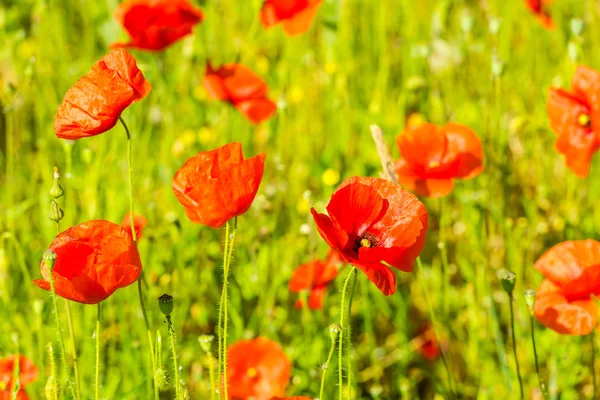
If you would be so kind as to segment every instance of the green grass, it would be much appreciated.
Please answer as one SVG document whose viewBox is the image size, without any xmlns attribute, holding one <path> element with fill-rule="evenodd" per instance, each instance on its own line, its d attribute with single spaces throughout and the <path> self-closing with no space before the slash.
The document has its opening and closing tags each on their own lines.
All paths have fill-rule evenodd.
<svg viewBox="0 0 600 400">
<path fill-rule="evenodd" d="M 162 330 L 164 366 L 170 368 L 167 328 L 156 300 L 164 292 L 175 296 L 174 325 L 177 330 L 179 360 L 192 400 L 209 398 L 208 368 L 197 337 L 214 332 L 220 295 L 223 231 L 192 224 L 170 189 L 173 175 L 188 157 L 231 141 L 242 141 L 246 156 L 267 152 L 265 174 L 255 205 L 239 221 L 230 277 L 229 342 L 262 334 L 282 344 L 294 366 L 288 394 L 318 396 L 320 372 L 330 346 L 328 326 L 338 321 L 343 272 L 329 289 L 324 311 L 303 313 L 293 308 L 296 297 L 286 289 L 292 270 L 315 255 L 325 256 L 327 249 L 310 218 L 309 204 L 322 211 L 335 187 L 323 184 L 322 173 L 331 167 L 344 178 L 356 175 L 379 176 L 380 164 L 368 125 L 381 125 L 394 157 L 399 157 L 394 140 L 411 113 L 418 112 L 434 123 L 458 122 L 472 127 L 482 139 L 486 156 L 484 173 L 473 180 L 457 182 L 455 190 L 443 200 L 423 199 L 431 217 L 422 270 L 398 274 L 398 293 L 386 298 L 359 272 L 352 312 L 353 355 L 360 399 L 441 399 L 449 381 L 441 360 L 426 363 L 409 343 L 422 322 L 429 320 L 425 289 L 432 301 L 456 388 L 466 399 L 514 399 L 519 391 L 511 345 L 509 303 L 496 274 L 505 267 L 518 274 L 514 297 L 517 350 L 527 399 L 538 390 L 524 290 L 537 288 L 542 279 L 532 265 L 545 249 L 565 239 L 597 238 L 600 221 L 600 157 L 596 157 L 588 180 L 575 178 L 554 148 L 545 108 L 548 86 L 561 81 L 567 87 L 575 65 L 568 55 L 568 43 L 577 43 L 579 62 L 600 69 L 598 10 L 592 2 L 556 0 L 552 9 L 558 29 L 546 32 L 519 0 L 464 1 L 325 0 L 310 31 L 296 38 L 285 38 L 280 28 L 267 31 L 256 25 L 261 1 L 207 0 L 201 6 L 207 17 L 191 36 L 160 54 L 132 51 L 153 89 L 147 98 L 122 113 L 133 135 L 135 208 L 150 220 L 140 246 L 147 284 L 146 297 L 152 328 Z M 48 219 L 53 165 L 60 169 L 65 190 L 63 228 L 94 218 L 120 222 L 128 207 L 125 133 L 119 125 L 106 134 L 68 144 L 53 136 L 53 118 L 64 93 L 124 34 L 111 15 L 118 1 L 90 2 L 79 0 L 0 0 L 0 183 L 0 232 L 7 232 L 0 243 L 0 357 L 21 351 L 42 369 L 38 381 L 26 389 L 32 399 L 42 399 L 45 382 L 50 372 L 47 343 L 58 347 L 50 296 L 30 283 L 39 276 L 40 258 L 56 234 L 56 225 Z M 135 286 L 119 290 L 102 305 L 101 399 L 151 399 L 150 358 Z M 227 104 L 207 100 L 201 82 L 207 56 L 218 64 L 238 58 L 265 78 L 279 107 L 277 117 L 255 128 Z M 591 344 L 587 338 L 561 336 L 535 322 L 541 372 L 555 400 L 593 398 L 589 364 Z M 73 310 L 84 399 L 94 394 L 96 307 L 73 304 Z M 325 399 L 337 398 L 335 362 L 329 373 Z M 506 63 L 504 73 L 496 82 L 491 72 L 494 52 Z M 583 18 L 586 27 L 580 41 L 570 31 L 570 18 Z M 488 24 L 495 17 L 503 21 L 496 37 L 489 32 Z M 66 327 L 65 302 L 59 298 L 60 314 Z M 440 246 L 448 252 L 444 275 Z M 462 30 L 472 17 L 472 31 Z M 309 235 L 302 233 L 304 223 L 311 227 Z"/>
</svg>

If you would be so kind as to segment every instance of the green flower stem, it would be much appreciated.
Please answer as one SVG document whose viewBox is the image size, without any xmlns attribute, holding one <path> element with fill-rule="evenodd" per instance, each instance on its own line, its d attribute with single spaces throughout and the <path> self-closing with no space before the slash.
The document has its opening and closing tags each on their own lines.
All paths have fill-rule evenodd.
<svg viewBox="0 0 600 400">
<path fill-rule="evenodd" d="M 210 388 L 211 400 L 215 400 L 215 392 L 213 384 L 214 385 L 215 381 L 214 366 L 213 355 L 209 353 L 207 355 L 209 359 L 209 368 Z"/>
<path fill-rule="evenodd" d="M 228 277 L 237 225 L 237 217 L 235 217 L 232 224 L 231 220 L 226 223 L 226 231 L 223 269 L 224 267 L 223 285 L 219 310 L 218 322 L 219 344 L 219 364 L 218 371 L 220 380 L 222 375 L 222 386 L 223 390 L 219 392 L 220 397 L 226 400 L 229 399 L 228 394 L 227 365 L 227 342 L 228 308 Z"/>
<path fill-rule="evenodd" d="M 134 216 L 133 186 L 132 171 L 132 144 L 130 132 L 125 122 L 122 117 L 118 117 L 125 130 L 127 137 L 127 154 L 128 176 L 129 193 L 130 213 L 130 223 L 134 242 L 137 248 L 137 234 L 135 229 Z M 150 350 L 152 366 L 152 377 L 154 385 L 154 396 L 155 400 L 159 400 L 159 389 L 156 380 L 156 362 L 152 334 L 149 321 L 145 307 L 143 297 L 142 282 L 141 275 L 138 281 L 138 294 L 140 305 L 142 311 L 147 332 L 149 349 Z"/>
<path fill-rule="evenodd" d="M 331 364 L 331 361 L 335 350 L 336 344 L 336 340 L 332 340 L 328 356 L 325 364 L 323 367 L 323 373 L 322 375 L 320 389 L 319 400 L 324 400 L 324 391 L 327 373 Z"/>
<path fill-rule="evenodd" d="M 343 400 L 343 353 L 344 333 L 344 329 L 348 328 L 348 340 L 350 343 L 351 337 L 350 325 L 349 321 L 350 315 L 346 313 L 346 294 L 350 296 L 349 306 L 350 305 L 355 285 L 353 282 L 357 272 L 357 268 L 353 266 L 351 270 L 347 275 L 343 286 L 340 310 L 340 324 L 342 329 L 339 335 L 339 339 L 338 346 L 339 344 L 338 357 L 338 374 L 339 396 L 339 400 Z M 351 383 L 349 378 L 350 372 L 348 370 L 348 384 Z M 349 292 L 349 288 L 353 288 L 351 292 Z M 350 352 L 347 356 L 350 357 Z"/>
<path fill-rule="evenodd" d="M 593 385 L 593 398 L 597 400 L 597 386 L 595 368 L 595 334 L 593 329 L 590 335 L 589 334 L 590 338 L 592 351 L 591 352 L 591 370 Z"/>
<path fill-rule="evenodd" d="M 520 373 L 520 369 L 518 360 L 517 351 L 516 347 L 517 347 L 515 336 L 514 311 L 513 303 L 514 299 L 512 294 L 509 294 L 510 313 L 511 319 L 511 328 L 513 347 L 515 361 L 517 374 L 518 379 L 520 388 L 520 398 L 524 400 L 524 392 L 521 374 Z"/>
<path fill-rule="evenodd" d="M 532 314 L 530 317 L 530 325 L 531 337 L 534 355 L 535 364 L 536 372 L 538 379 L 540 389 L 545 400 L 549 400 L 549 397 L 546 386 L 543 381 L 540 374 L 539 365 L 536 346 L 535 337 L 535 329 L 534 318 Z"/>
<path fill-rule="evenodd" d="M 99 387 L 100 365 L 100 329 L 101 307 L 101 303 L 97 303 L 97 314 L 95 334 L 96 344 L 96 364 L 95 387 L 95 400 L 99 400 Z"/>
<path fill-rule="evenodd" d="M 439 334 L 437 330 L 437 319 L 429 296 L 429 292 L 425 286 L 424 280 L 422 276 L 418 279 L 421 284 L 422 290 L 425 296 L 428 310 L 433 329 L 435 336 L 436 341 L 441 344 Z M 441 356 L 446 372 L 448 376 L 448 385 L 450 394 L 450 398 L 456 398 L 454 390 L 455 385 L 453 376 L 449 368 L 443 346 L 440 345 L 440 352 Z M 422 263 L 420 257 L 417 257 L 416 261 L 419 269 L 419 273 L 423 274 L 422 273 L 423 269 Z"/>
<path fill-rule="evenodd" d="M 176 400 L 179 400 L 181 397 L 180 393 L 179 374 L 178 357 L 177 357 L 175 333 L 170 315 L 166 315 L 167 322 L 169 335 L 172 354 L 174 371 L 174 378 L 176 396 Z"/>
</svg>

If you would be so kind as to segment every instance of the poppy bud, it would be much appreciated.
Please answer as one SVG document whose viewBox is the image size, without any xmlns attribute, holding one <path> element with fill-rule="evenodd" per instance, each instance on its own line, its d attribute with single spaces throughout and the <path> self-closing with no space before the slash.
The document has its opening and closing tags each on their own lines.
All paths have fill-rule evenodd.
<svg viewBox="0 0 600 400">
<path fill-rule="evenodd" d="M 524 294 L 525 294 L 525 299 L 530 315 L 533 315 L 533 312 L 535 303 L 536 291 L 534 290 L 526 290 Z"/>
<path fill-rule="evenodd" d="M 49 219 L 53 221 L 58 222 L 64 217 L 64 211 L 63 211 L 55 200 L 52 200 L 50 214 Z"/>
<path fill-rule="evenodd" d="M 338 338 L 340 333 L 342 330 L 343 329 L 341 325 L 336 323 L 337 324 L 334 324 L 330 325 L 329 329 L 330 333 L 330 337 L 332 341 L 333 342 L 337 341 Z"/>
<path fill-rule="evenodd" d="M 173 297 L 167 294 L 164 294 L 158 298 L 159 305 L 161 312 L 167 316 L 170 316 L 173 310 Z"/>
<path fill-rule="evenodd" d="M 61 185 L 60 180 L 60 176 L 57 167 L 54 167 L 54 178 L 52 187 L 49 192 L 50 195 L 56 199 L 64 195 L 64 191 Z"/>
<path fill-rule="evenodd" d="M 56 253 L 50 250 L 48 250 L 44 252 L 43 259 L 49 270 L 52 271 L 53 268 L 56 261 L 57 256 Z"/>
<path fill-rule="evenodd" d="M 510 271 L 506 270 L 505 270 L 500 273 L 500 278 L 504 291 L 510 295 L 512 295 L 512 293 L 514 289 L 516 281 L 516 274 Z"/>
<path fill-rule="evenodd" d="M 203 351 L 207 354 L 211 352 L 212 340 L 213 342 L 214 337 L 211 335 L 201 335 L 198 339 L 200 345 Z"/>
<path fill-rule="evenodd" d="M 161 367 L 157 368 L 155 372 L 155 381 L 158 388 L 160 392 L 164 392 L 168 390 L 170 385 L 170 376 L 168 370 L 167 370 L 161 366 Z"/>
</svg>

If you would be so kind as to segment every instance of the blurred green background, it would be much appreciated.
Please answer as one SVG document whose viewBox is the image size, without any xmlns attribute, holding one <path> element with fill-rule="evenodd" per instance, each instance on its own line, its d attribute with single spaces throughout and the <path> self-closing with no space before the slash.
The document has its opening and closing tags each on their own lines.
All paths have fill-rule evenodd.
<svg viewBox="0 0 600 400">
<path fill-rule="evenodd" d="M 456 389 L 467 399 L 517 398 L 518 388 L 510 339 L 508 299 L 496 275 L 504 267 L 517 273 L 515 296 L 517 346 L 527 398 L 539 398 L 524 291 L 536 288 L 543 278 L 533 268 L 534 261 L 549 247 L 565 239 L 597 238 L 600 221 L 600 157 L 596 157 L 587 181 L 573 176 L 554 149 L 545 106 L 550 85 L 567 86 L 578 62 L 600 68 L 600 52 L 593 54 L 600 37 L 598 4 L 592 1 L 555 1 L 551 8 L 557 28 L 546 31 L 520 0 L 443 1 L 425 0 L 325 0 L 307 34 L 288 39 L 279 27 L 266 31 L 258 21 L 262 1 L 208 0 L 198 3 L 206 17 L 190 36 L 160 54 L 131 50 L 153 90 L 148 97 L 122 113 L 133 135 L 135 209 L 150 221 L 139 244 L 148 284 L 146 301 L 153 327 L 168 335 L 155 299 L 164 292 L 176 296 L 173 320 L 178 336 L 182 375 L 194 400 L 209 398 L 207 362 L 197 342 L 199 335 L 214 333 L 220 292 L 223 231 L 192 224 L 170 189 L 173 175 L 188 157 L 231 141 L 242 141 L 246 157 L 267 152 L 265 175 L 254 206 L 239 221 L 231 273 L 229 342 L 261 335 L 280 342 L 295 366 L 287 394 L 317 396 L 320 372 L 329 347 L 328 325 L 338 321 L 344 270 L 329 289 L 323 311 L 303 312 L 292 308 L 297 296 L 286 289 L 293 269 L 316 256 L 324 257 L 328 251 L 309 215 L 311 205 L 322 211 L 340 180 L 355 175 L 378 176 L 381 167 L 368 125 L 381 125 L 394 157 L 398 157 L 395 139 L 410 117 L 442 124 L 452 120 L 472 127 L 483 140 L 486 170 L 474 180 L 457 182 L 454 192 L 440 200 L 423 199 L 431 217 L 422 270 L 398 274 L 398 293 L 386 298 L 360 273 L 352 312 L 355 371 L 358 384 L 356 399 L 441 399 L 449 381 L 441 360 L 426 362 L 411 342 L 429 316 L 423 288 L 431 298 Z M 99 136 L 70 143 L 55 138 L 52 121 L 65 92 L 107 52 L 109 43 L 127 38 L 112 16 L 118 1 L 54 0 L 2 0 L 0 11 L 0 209 L 0 357 L 21 351 L 42 369 L 38 381 L 26 390 L 32 399 L 41 399 L 49 370 L 47 343 L 57 342 L 49 296 L 30 282 L 39 276 L 40 257 L 56 235 L 56 225 L 48 219 L 53 166 L 59 167 L 65 191 L 63 228 L 92 219 L 106 219 L 119 223 L 128 209 L 125 134 L 121 126 Z M 151 385 L 145 329 L 134 286 L 119 290 L 104 303 L 101 390 L 103 399 L 150 399 Z M 207 57 L 217 64 L 239 60 L 265 79 L 279 108 L 276 117 L 258 127 L 250 124 L 230 106 L 207 99 L 201 84 Z M 589 338 L 561 336 L 536 323 L 541 371 L 554 399 L 592 399 Z M 95 307 L 73 304 L 84 399 L 93 397 Z M 334 366 L 329 372 L 327 399 L 337 398 Z M 65 302 L 58 302 L 63 318 Z"/>
</svg>

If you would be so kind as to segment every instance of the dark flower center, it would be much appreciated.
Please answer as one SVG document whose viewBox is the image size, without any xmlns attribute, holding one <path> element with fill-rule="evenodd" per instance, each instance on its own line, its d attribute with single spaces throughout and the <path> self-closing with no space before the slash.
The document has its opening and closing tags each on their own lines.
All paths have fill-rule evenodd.
<svg viewBox="0 0 600 400">
<path fill-rule="evenodd" d="M 581 126 L 585 127 L 589 127 L 591 122 L 590 116 L 587 114 L 580 114 L 578 118 L 578 122 Z"/>
<path fill-rule="evenodd" d="M 362 236 L 357 236 L 354 241 L 353 251 L 354 250 L 357 254 L 359 249 L 359 248 L 364 247 L 362 248 L 367 248 L 376 247 L 378 243 L 377 239 L 374 235 L 370 233 L 367 233 Z"/>
</svg>

